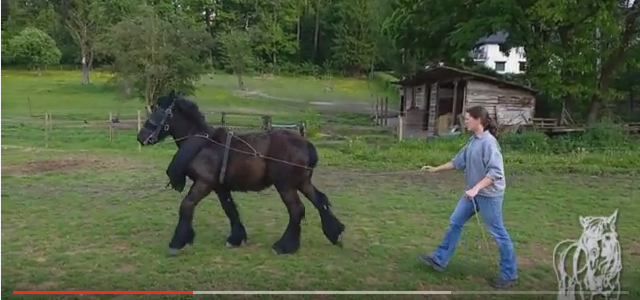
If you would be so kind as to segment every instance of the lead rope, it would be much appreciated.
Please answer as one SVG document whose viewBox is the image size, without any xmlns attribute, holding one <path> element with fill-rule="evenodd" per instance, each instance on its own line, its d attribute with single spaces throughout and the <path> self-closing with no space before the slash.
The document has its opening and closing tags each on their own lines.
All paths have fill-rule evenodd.
<svg viewBox="0 0 640 300">
<path fill-rule="evenodd" d="M 479 208 L 477 202 L 475 198 L 474 197 L 471 201 L 473 205 L 476 222 L 480 229 L 483 241 L 484 241 L 486 251 L 488 256 L 492 259 L 494 259 L 494 255 L 495 254 L 490 251 L 489 244 L 487 236 L 485 232 L 485 228 L 482 223 L 479 216 Z M 481 245 L 477 247 L 481 248 Z"/>
<path fill-rule="evenodd" d="M 222 143 L 218 142 L 214 140 L 207 134 L 195 134 L 193 135 L 187 135 L 173 140 L 177 142 L 193 137 L 203 138 L 215 144 L 226 148 L 232 151 L 240 153 L 251 156 L 258 157 L 269 160 L 282 163 L 301 168 L 308 170 L 313 170 L 313 168 L 304 165 L 293 163 L 288 161 L 266 156 L 262 154 L 246 141 L 234 134 L 233 137 L 247 146 L 252 151 L 247 151 L 228 146 Z M 411 174 L 418 174 L 425 173 L 421 170 L 404 170 L 402 171 L 381 172 L 373 173 L 362 173 L 358 172 L 357 174 L 361 176 L 375 176 L 388 175 Z"/>
<path fill-rule="evenodd" d="M 470 246 L 468 230 L 468 226 L 464 225 L 462 229 L 462 239 L 461 244 L 463 248 L 465 248 L 470 252 L 471 248 Z M 471 254 L 467 255 L 466 260 L 467 265 L 471 264 L 470 263 L 470 255 Z"/>
</svg>

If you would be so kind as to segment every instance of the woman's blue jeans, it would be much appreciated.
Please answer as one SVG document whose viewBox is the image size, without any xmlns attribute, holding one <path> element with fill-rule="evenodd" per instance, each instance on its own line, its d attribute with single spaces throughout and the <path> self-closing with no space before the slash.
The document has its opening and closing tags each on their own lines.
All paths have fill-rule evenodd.
<svg viewBox="0 0 640 300">
<path fill-rule="evenodd" d="M 479 213 L 498 246 L 500 257 L 500 275 L 503 279 L 510 280 L 517 279 L 517 261 L 513 244 L 508 233 L 503 221 L 502 210 L 503 197 L 487 197 L 478 195 L 474 199 Z M 463 195 L 456 207 L 450 218 L 450 224 L 441 244 L 433 253 L 433 257 L 434 261 L 444 268 L 448 264 L 454 253 L 456 246 L 459 242 L 463 226 L 475 213 L 474 206 L 474 202 Z"/>
</svg>

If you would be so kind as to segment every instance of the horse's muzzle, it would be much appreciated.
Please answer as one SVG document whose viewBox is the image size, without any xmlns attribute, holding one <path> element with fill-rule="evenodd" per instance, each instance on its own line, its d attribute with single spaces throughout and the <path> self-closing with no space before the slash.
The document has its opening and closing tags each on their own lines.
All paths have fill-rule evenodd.
<svg viewBox="0 0 640 300">
<path fill-rule="evenodd" d="M 155 132 L 142 128 L 139 132 L 137 136 L 137 139 L 139 143 L 143 146 L 153 145 L 157 143 L 158 139 L 155 133 Z"/>
</svg>

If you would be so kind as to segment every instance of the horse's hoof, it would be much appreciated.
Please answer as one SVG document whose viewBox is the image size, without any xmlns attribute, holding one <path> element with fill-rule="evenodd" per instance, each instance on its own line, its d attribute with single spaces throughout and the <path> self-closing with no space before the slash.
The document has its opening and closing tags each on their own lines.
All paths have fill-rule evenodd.
<svg viewBox="0 0 640 300">
<path fill-rule="evenodd" d="M 187 241 L 188 246 L 189 245 L 193 245 L 195 240 L 196 235 L 194 230 L 192 228 L 189 233 L 189 237 Z"/>
<path fill-rule="evenodd" d="M 288 245 L 285 243 L 280 242 L 276 242 L 272 247 L 274 254 L 278 255 L 289 254 L 293 254 L 297 252 L 300 246 L 299 245 Z"/>
<path fill-rule="evenodd" d="M 341 239 L 344 232 L 346 228 L 346 226 L 340 223 L 338 226 L 337 230 L 334 231 L 335 236 L 327 235 L 326 235 L 330 242 L 334 245 L 336 245 L 342 247 L 342 244 Z"/>
<path fill-rule="evenodd" d="M 244 240 L 238 244 L 230 243 L 232 242 L 227 242 L 227 248 L 237 248 L 241 246 L 242 246 L 242 244 L 247 242 L 247 240 Z"/>
<path fill-rule="evenodd" d="M 169 248 L 168 251 L 168 255 L 169 257 L 173 257 L 177 256 L 180 250 L 178 249 Z"/>
<path fill-rule="evenodd" d="M 246 236 L 244 237 L 229 236 L 226 241 L 226 246 L 230 248 L 241 247 L 244 242 L 245 244 L 247 240 Z"/>
</svg>

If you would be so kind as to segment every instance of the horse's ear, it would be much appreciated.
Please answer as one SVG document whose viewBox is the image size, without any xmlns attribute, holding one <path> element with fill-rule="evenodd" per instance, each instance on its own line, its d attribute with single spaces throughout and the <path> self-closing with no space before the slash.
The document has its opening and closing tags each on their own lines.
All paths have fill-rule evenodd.
<svg viewBox="0 0 640 300">
<path fill-rule="evenodd" d="M 582 227 L 585 228 L 587 228 L 589 225 L 589 219 L 581 216 L 580 215 L 579 220 L 580 222 Z"/>
<path fill-rule="evenodd" d="M 169 94 L 169 97 L 174 98 L 176 98 L 176 91 L 173 89 L 172 89 Z"/>
<path fill-rule="evenodd" d="M 615 211 L 612 215 L 607 218 L 607 223 L 611 224 L 615 224 L 617 217 L 618 210 L 615 210 Z"/>
</svg>

